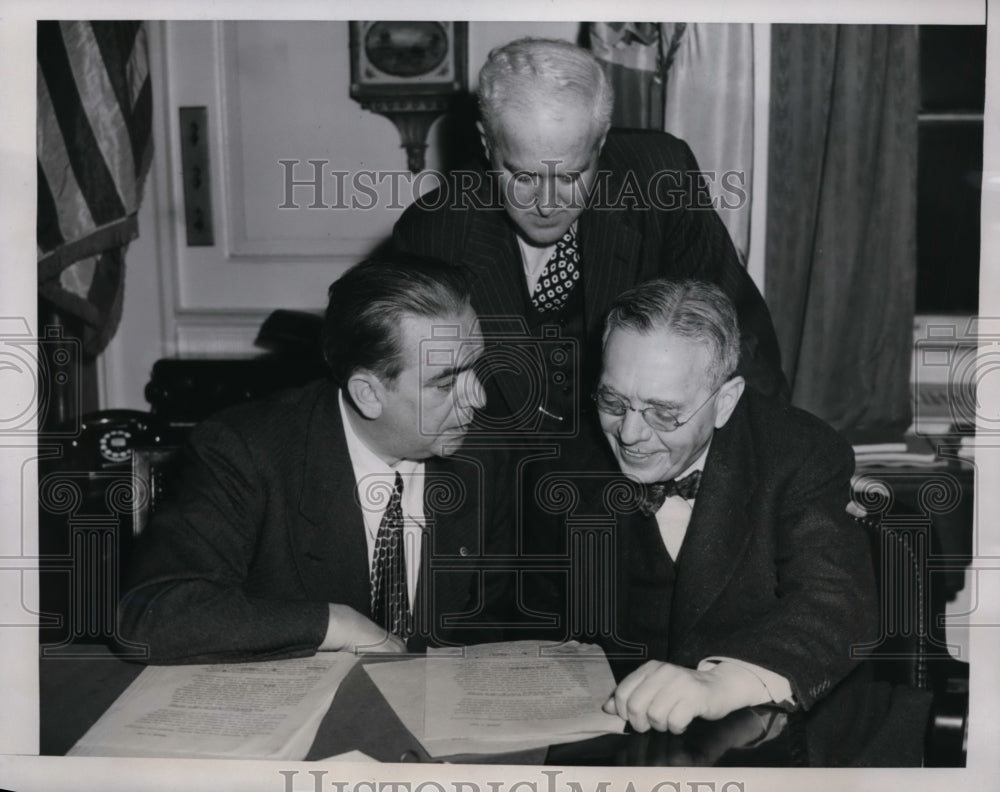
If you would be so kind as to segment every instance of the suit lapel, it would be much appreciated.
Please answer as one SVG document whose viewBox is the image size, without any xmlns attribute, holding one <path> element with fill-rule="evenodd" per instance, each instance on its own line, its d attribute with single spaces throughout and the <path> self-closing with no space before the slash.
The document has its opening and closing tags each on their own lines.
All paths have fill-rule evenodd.
<svg viewBox="0 0 1000 792">
<path fill-rule="evenodd" d="M 447 459 L 431 458 L 425 461 L 424 496 L 423 500 L 425 523 L 421 548 L 421 563 L 413 611 L 418 620 L 417 631 L 429 630 L 434 643 L 445 625 L 433 624 L 431 620 L 445 615 L 465 604 L 470 577 L 459 569 L 441 570 L 440 563 L 454 562 L 456 556 L 475 558 L 481 554 L 481 534 L 482 486 L 475 472 L 479 469 L 474 460 L 469 461 L 459 453 Z M 440 569 L 434 572 L 435 558 Z"/>
<path fill-rule="evenodd" d="M 364 615 L 370 612 L 368 556 L 363 517 L 355 495 L 355 478 L 345 439 L 335 386 L 330 385 L 317 401 L 309 421 L 299 511 L 305 519 L 297 522 L 291 535 L 303 583 L 310 596 L 319 600 L 349 604 Z"/>
<path fill-rule="evenodd" d="M 523 312 L 524 298 L 521 292 L 521 277 L 510 277 L 518 274 L 522 265 L 520 252 L 513 232 L 504 211 L 499 209 L 474 212 L 463 260 L 476 274 L 479 281 L 474 287 L 474 297 L 481 314 L 498 317 L 521 316 Z"/>
<path fill-rule="evenodd" d="M 423 504 L 425 520 L 421 544 L 421 557 L 414 602 L 412 611 L 418 617 L 417 632 L 430 626 L 430 623 L 419 624 L 433 617 L 434 604 L 428 601 L 428 591 L 431 584 L 430 576 L 434 574 L 430 568 L 430 561 L 434 554 L 434 544 L 441 531 L 434 508 L 437 497 L 438 488 L 445 483 L 441 481 L 439 461 L 434 457 L 425 461 L 424 472 L 424 489 Z"/>
<path fill-rule="evenodd" d="M 690 522 L 676 565 L 677 575 L 674 594 L 670 635 L 671 652 L 676 652 L 684 640 L 727 585 L 743 560 L 751 535 L 747 506 L 755 485 L 756 460 L 747 423 L 745 403 L 741 402 L 727 424 L 715 433 L 706 461 L 703 477 Z"/>
<path fill-rule="evenodd" d="M 586 326 L 590 338 L 599 330 L 608 305 L 618 294 L 638 282 L 639 255 L 642 241 L 640 234 L 624 223 L 619 212 L 602 209 L 587 209 L 580 218 L 578 232 L 583 275 Z"/>
<path fill-rule="evenodd" d="M 464 261 L 479 277 L 473 293 L 474 305 L 481 318 L 492 317 L 484 326 L 487 331 L 515 334 L 523 332 L 523 321 L 519 324 L 512 317 L 523 317 L 526 297 L 523 293 L 521 270 L 523 266 L 515 235 L 505 212 L 484 210 L 472 213 L 472 220 L 464 253 Z M 583 277 L 585 321 L 589 338 L 598 332 L 608 305 L 614 297 L 641 279 L 640 266 L 641 234 L 623 222 L 621 212 L 596 208 L 586 210 L 581 216 L 578 230 Z M 497 377 L 498 385 L 509 405 L 515 408 L 527 404 L 530 393 L 530 383 L 526 377 L 502 374 Z"/>
<path fill-rule="evenodd" d="M 473 304 L 483 323 L 483 329 L 487 336 L 497 334 L 515 336 L 527 334 L 527 328 L 523 320 L 525 296 L 522 292 L 521 270 L 523 266 L 515 235 L 503 210 L 484 210 L 473 213 L 472 222 L 464 252 L 464 261 L 476 274 L 478 279 L 473 288 Z M 512 376 L 509 372 L 497 372 L 496 382 L 509 406 L 516 411 L 530 399 L 531 383 L 520 373 Z"/>
</svg>

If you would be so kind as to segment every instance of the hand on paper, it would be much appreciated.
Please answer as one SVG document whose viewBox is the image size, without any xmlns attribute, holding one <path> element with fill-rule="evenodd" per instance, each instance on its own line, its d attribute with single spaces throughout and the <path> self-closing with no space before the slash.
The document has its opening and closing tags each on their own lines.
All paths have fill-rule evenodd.
<svg viewBox="0 0 1000 792">
<path fill-rule="evenodd" d="M 319 651 L 353 651 L 399 653 L 406 653 L 406 646 L 404 641 L 350 607 L 342 604 L 329 603 L 329 617 L 327 630 L 323 642 L 318 646 Z"/>
<path fill-rule="evenodd" d="M 659 661 L 649 661 L 622 680 L 603 707 L 605 712 L 618 715 L 629 721 L 636 732 L 647 732 L 650 728 L 660 731 L 668 730 L 676 734 L 683 733 L 693 718 L 700 717 L 709 720 L 717 720 L 742 707 L 751 706 L 760 702 L 761 683 L 748 671 L 732 664 L 722 663 L 708 670 L 698 671 Z"/>
</svg>

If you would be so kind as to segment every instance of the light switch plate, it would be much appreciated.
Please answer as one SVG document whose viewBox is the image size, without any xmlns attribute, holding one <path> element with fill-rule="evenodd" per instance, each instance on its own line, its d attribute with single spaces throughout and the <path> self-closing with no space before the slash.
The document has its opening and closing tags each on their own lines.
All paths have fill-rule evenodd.
<svg viewBox="0 0 1000 792">
<path fill-rule="evenodd" d="M 185 222 L 188 246 L 214 246 L 214 232 L 210 184 L 209 149 L 207 110 L 205 106 L 179 107 L 179 115 Z"/>
</svg>

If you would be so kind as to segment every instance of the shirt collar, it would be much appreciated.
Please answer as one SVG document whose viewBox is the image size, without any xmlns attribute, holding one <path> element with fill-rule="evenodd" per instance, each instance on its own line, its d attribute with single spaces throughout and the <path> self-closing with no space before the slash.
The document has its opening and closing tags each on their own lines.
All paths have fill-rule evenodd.
<svg viewBox="0 0 1000 792">
<path fill-rule="evenodd" d="M 367 476 L 377 475 L 394 477 L 395 472 L 400 473 L 405 482 L 422 468 L 422 463 L 412 460 L 402 460 L 394 466 L 389 465 L 367 446 L 354 430 L 344 399 L 343 392 L 338 391 L 338 402 L 348 451 L 354 471 L 356 482 L 363 480 Z"/>
<path fill-rule="evenodd" d="M 526 275 L 531 276 L 539 276 L 547 264 L 558 244 L 558 240 L 550 245 L 542 248 L 531 245 L 523 240 L 519 234 L 514 234 L 520 250 Z M 575 220 L 567 230 L 572 230 L 576 231 L 579 220 Z"/>
<path fill-rule="evenodd" d="M 711 440 L 703 451 L 695 461 L 679 475 L 675 479 L 682 479 L 696 471 L 703 471 L 711 443 Z"/>
</svg>

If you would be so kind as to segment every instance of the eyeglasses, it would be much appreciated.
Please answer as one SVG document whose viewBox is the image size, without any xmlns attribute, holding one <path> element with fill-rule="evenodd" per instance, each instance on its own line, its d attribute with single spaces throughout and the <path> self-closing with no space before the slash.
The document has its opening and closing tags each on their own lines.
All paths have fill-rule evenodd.
<svg viewBox="0 0 1000 792">
<path fill-rule="evenodd" d="M 629 411 L 636 412 L 641 415 L 646 424 L 656 431 L 672 432 L 689 423 L 697 414 L 719 391 L 726 382 L 722 382 L 684 421 L 677 420 L 676 416 L 669 412 L 665 408 L 654 405 L 640 409 L 632 407 L 628 402 L 606 391 L 600 390 L 591 395 L 599 411 L 615 417 L 622 417 Z"/>
</svg>

